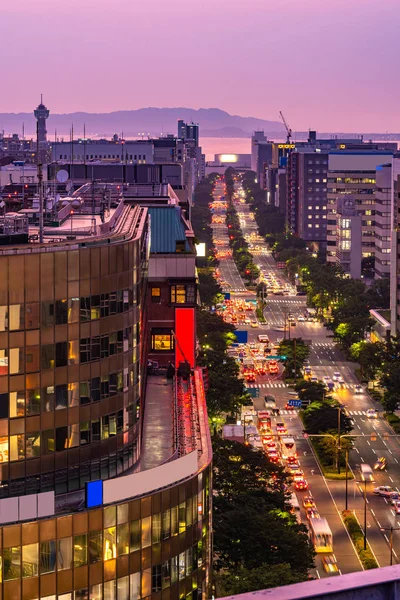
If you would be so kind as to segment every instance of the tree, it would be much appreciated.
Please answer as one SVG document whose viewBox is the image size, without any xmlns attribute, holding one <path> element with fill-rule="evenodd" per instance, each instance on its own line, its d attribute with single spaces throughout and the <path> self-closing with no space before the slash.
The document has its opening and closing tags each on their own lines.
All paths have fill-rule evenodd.
<svg viewBox="0 0 400 600">
<path fill-rule="evenodd" d="M 225 351 L 220 349 L 216 350 L 212 348 L 204 348 L 198 358 L 199 364 L 208 367 L 209 388 L 206 395 L 208 414 L 210 418 L 218 417 L 223 413 L 231 415 L 235 415 L 244 403 L 246 398 L 242 380 L 238 379 L 239 373 L 239 367 L 233 358 L 226 355 Z"/>
<path fill-rule="evenodd" d="M 371 343 L 364 340 L 354 343 L 350 348 L 350 354 L 351 358 L 359 363 L 361 367 L 363 376 L 367 381 L 375 379 L 376 376 L 382 365 L 383 357 L 385 350 L 385 344 L 381 342 L 377 342 Z"/>
<path fill-rule="evenodd" d="M 399 408 L 400 404 L 400 391 L 396 392 L 392 391 L 388 391 L 386 390 L 381 401 L 382 404 L 386 413 L 393 414 Z"/>
<path fill-rule="evenodd" d="M 297 391 L 299 398 L 302 402 L 302 405 L 308 405 L 314 402 L 322 401 L 325 397 L 326 393 L 326 389 L 324 384 L 320 382 L 314 382 L 302 380 L 295 385 L 295 390 Z"/>
<path fill-rule="evenodd" d="M 307 578 L 303 573 L 293 572 L 290 565 L 287 562 L 282 564 L 272 565 L 265 563 L 258 567 L 253 569 L 248 569 L 241 567 L 234 572 L 230 573 L 222 573 L 216 575 L 216 585 L 218 598 L 230 595 L 234 595 L 296 583 L 300 581 L 305 581 Z"/>
<path fill-rule="evenodd" d="M 238 495 L 254 492 L 263 492 L 271 503 L 271 507 L 279 508 L 283 510 L 285 506 L 284 485 L 288 478 L 282 467 L 270 462 L 267 456 L 264 452 L 254 450 L 252 446 L 229 440 L 213 438 L 213 451 L 214 459 L 213 463 L 214 473 L 213 490 L 218 495 L 222 495 L 225 499 L 229 500 Z"/>
<path fill-rule="evenodd" d="M 305 526 L 297 523 L 293 516 L 286 511 L 272 509 L 269 500 L 260 492 L 250 494 L 241 494 L 228 500 L 222 496 L 215 496 L 214 501 L 214 513 L 213 518 L 214 534 L 215 566 L 217 570 L 224 569 L 235 570 L 241 566 L 247 569 L 259 568 L 262 564 L 275 565 L 288 563 L 293 571 L 299 574 L 302 578 L 307 576 L 307 570 L 313 566 L 313 560 L 314 552 L 308 537 Z"/>
<path fill-rule="evenodd" d="M 290 340 L 285 340 L 280 343 L 278 352 L 280 356 L 286 356 L 286 359 L 279 359 L 285 365 L 285 369 L 284 373 L 286 377 L 300 376 L 304 362 L 308 357 L 310 353 L 310 349 L 301 338 L 294 338 Z"/>
<path fill-rule="evenodd" d="M 342 434 L 351 432 L 352 428 L 351 420 L 338 405 L 334 405 L 326 400 L 322 402 L 315 402 L 310 404 L 308 408 L 304 410 L 304 422 L 307 433 L 312 434 L 318 434 L 333 430 L 338 431 L 339 413 L 340 411 L 340 430 Z"/>
<path fill-rule="evenodd" d="M 202 304 L 203 304 L 209 307 L 223 299 L 222 290 L 220 286 L 217 282 L 214 276 L 213 271 L 209 268 L 198 268 L 199 285 L 201 292 L 200 297 Z"/>
<path fill-rule="evenodd" d="M 325 432 L 329 434 L 322 438 L 317 438 L 314 440 L 318 449 L 319 456 L 324 466 L 330 467 L 335 465 L 336 469 L 338 466 L 338 458 L 339 458 L 341 466 L 345 466 L 346 452 L 352 448 L 353 444 L 351 438 L 340 438 L 340 452 L 338 452 L 339 444 L 337 429 Z"/>
</svg>

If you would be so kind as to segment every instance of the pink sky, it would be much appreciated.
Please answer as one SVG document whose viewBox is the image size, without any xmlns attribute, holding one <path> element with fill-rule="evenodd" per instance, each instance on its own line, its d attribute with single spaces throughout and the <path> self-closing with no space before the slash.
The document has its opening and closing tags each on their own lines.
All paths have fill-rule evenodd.
<svg viewBox="0 0 400 600">
<path fill-rule="evenodd" d="M 36 105 L 41 91 L 51 112 L 99 112 L 155 106 L 218 107 L 234 114 L 277 120 L 279 111 L 283 111 L 293 129 L 306 129 L 356 131 L 400 131 L 399 97 L 400 93 L 398 28 L 400 21 L 400 0 L 69 0 L 65 2 L 50 0 L 21 0 L 10 2 L 0 1 L 0 19 L 2 36 L 0 112 L 30 111 Z"/>
</svg>

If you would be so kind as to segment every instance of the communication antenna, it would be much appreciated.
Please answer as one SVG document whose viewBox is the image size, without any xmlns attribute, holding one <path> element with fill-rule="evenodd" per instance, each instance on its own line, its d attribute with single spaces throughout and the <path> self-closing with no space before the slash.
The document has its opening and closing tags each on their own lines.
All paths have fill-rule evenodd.
<svg viewBox="0 0 400 600">
<path fill-rule="evenodd" d="M 42 165 L 40 153 L 39 134 L 39 121 L 37 121 L 37 172 L 39 192 L 39 242 L 43 244 L 43 224 L 44 226 L 43 217 L 43 189 L 42 185 L 43 179 Z"/>
</svg>

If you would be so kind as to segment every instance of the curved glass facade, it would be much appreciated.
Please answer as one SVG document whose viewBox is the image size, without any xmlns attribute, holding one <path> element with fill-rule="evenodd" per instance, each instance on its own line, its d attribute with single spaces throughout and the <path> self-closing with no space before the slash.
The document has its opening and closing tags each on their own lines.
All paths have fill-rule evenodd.
<svg viewBox="0 0 400 600">
<path fill-rule="evenodd" d="M 44 247 L 37 253 L 28 252 L 10 256 L 0 253 L 0 498 L 53 490 L 58 494 L 73 492 L 83 488 L 86 481 L 113 477 L 124 472 L 137 462 L 140 407 L 140 333 L 142 288 L 144 281 L 140 274 L 145 252 L 143 237 L 136 237 L 124 243 L 97 245 L 75 244 L 61 250 L 55 246 Z"/>
<path fill-rule="evenodd" d="M 172 600 L 185 599 L 196 600 L 206 596 L 210 563 L 210 467 L 187 481 L 152 495 L 101 508 L 38 521 L 0 527 L 1 585 L 2 599 L 25 600 L 137 600 L 151 597 Z"/>
</svg>

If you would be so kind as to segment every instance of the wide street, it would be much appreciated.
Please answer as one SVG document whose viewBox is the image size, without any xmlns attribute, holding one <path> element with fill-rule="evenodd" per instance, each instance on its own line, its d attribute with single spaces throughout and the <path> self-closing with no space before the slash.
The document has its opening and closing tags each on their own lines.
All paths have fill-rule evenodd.
<svg viewBox="0 0 400 600">
<path fill-rule="evenodd" d="M 365 463 L 373 466 L 379 456 L 387 459 L 387 469 L 382 472 L 374 471 L 376 483 L 368 482 L 366 511 L 367 521 L 367 536 L 380 567 L 389 565 L 389 531 L 381 531 L 381 528 L 400 527 L 400 519 L 386 499 L 373 495 L 373 488 L 379 485 L 389 485 L 395 490 L 400 490 L 399 443 L 392 430 L 380 414 L 378 418 L 368 418 L 366 412 L 369 408 L 380 408 L 363 389 L 363 393 L 355 395 L 355 387 L 358 381 L 355 375 L 355 364 L 346 361 L 334 343 L 329 330 L 319 323 L 298 320 L 306 311 L 306 297 L 293 295 L 284 296 L 268 294 L 267 305 L 264 314 L 268 325 L 257 324 L 256 328 L 245 324 L 236 325 L 240 330 L 247 329 L 249 342 L 256 342 L 258 334 L 267 333 L 271 343 L 278 342 L 285 336 L 300 337 L 311 342 L 310 364 L 314 375 L 320 380 L 327 376 L 332 379 L 335 372 L 339 372 L 345 382 L 339 389 L 336 385 L 334 394 L 346 408 L 353 421 L 354 447 L 349 456 L 349 464 L 355 479 L 348 484 L 348 508 L 354 511 L 362 527 L 364 522 L 364 484 L 361 480 L 360 464 Z M 249 388 L 259 387 L 259 398 L 254 399 L 255 410 L 264 409 L 264 394 L 274 394 L 281 414 L 289 433 L 295 435 L 301 465 L 320 514 L 327 519 L 333 534 L 334 551 L 341 573 L 348 573 L 362 568 L 341 518 L 341 512 L 345 507 L 345 482 L 328 480 L 323 477 L 315 458 L 309 440 L 303 437 L 303 427 L 298 415 L 283 408 L 290 397 L 290 389 L 280 375 L 259 375 L 254 383 L 248 383 Z M 254 298 L 254 292 L 244 292 L 245 286 L 231 256 L 227 258 L 220 258 L 219 270 L 224 289 L 231 292 L 231 297 Z M 283 271 L 279 270 L 264 241 L 257 239 L 258 250 L 253 253 L 254 261 L 262 271 L 287 284 Z M 240 216 L 241 226 L 245 239 L 250 240 L 257 227 L 246 204 L 236 202 L 236 208 Z M 213 213 L 224 217 L 222 223 L 214 224 L 214 239 L 225 241 L 218 249 L 228 250 L 228 230 L 225 225 L 225 208 L 215 208 Z M 393 531 L 393 562 L 400 560 L 400 531 Z M 289 333 L 285 317 L 289 312 L 294 316 L 296 324 Z M 224 187 L 221 182 L 215 189 L 213 199 L 217 200 L 224 194 Z M 325 576 L 319 554 L 316 560 L 318 578 Z M 305 513 L 302 508 L 302 520 L 306 523 Z M 297 492 L 301 504 L 302 493 Z M 371 434 L 376 434 L 376 440 L 371 439 Z"/>
</svg>

